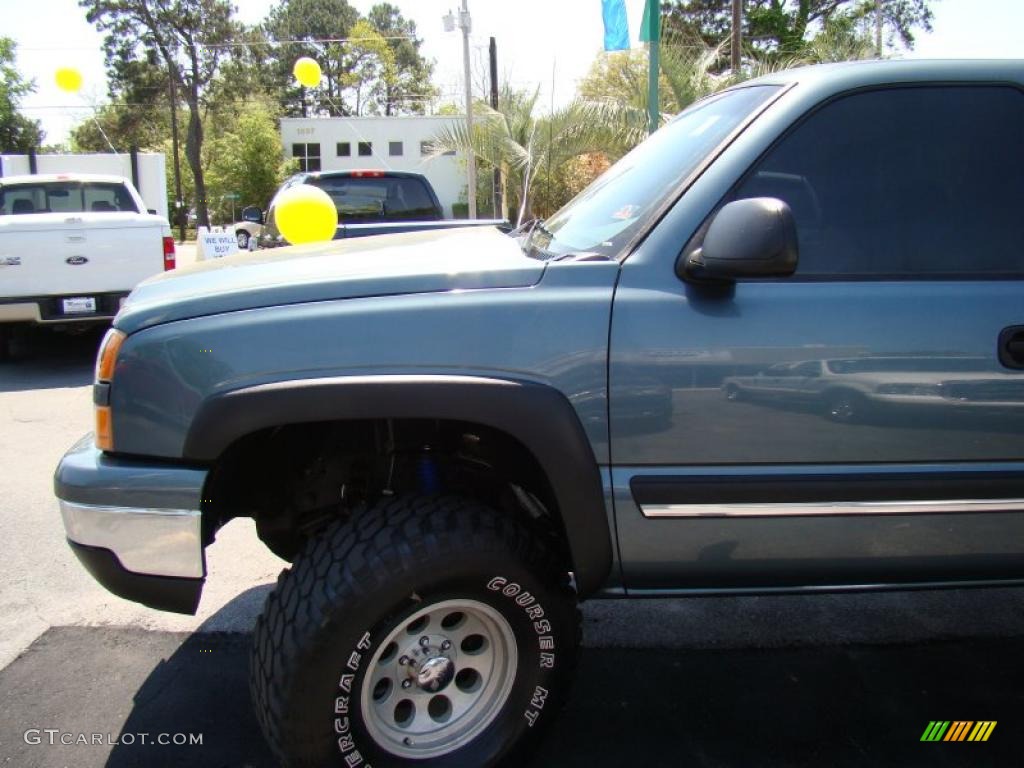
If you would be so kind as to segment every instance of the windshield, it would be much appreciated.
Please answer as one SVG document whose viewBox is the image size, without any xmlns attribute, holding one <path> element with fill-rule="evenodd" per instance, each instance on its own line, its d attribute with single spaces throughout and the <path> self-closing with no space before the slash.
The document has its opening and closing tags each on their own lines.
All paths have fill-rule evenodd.
<svg viewBox="0 0 1024 768">
<path fill-rule="evenodd" d="M 139 212 L 131 195 L 123 184 L 99 182 L 69 182 L 38 182 L 0 186 L 0 215 L 44 213 L 118 212 Z"/>
<path fill-rule="evenodd" d="M 713 149 L 717 146 L 748 116 L 778 90 L 779 86 L 753 86 L 725 92 L 701 101 L 681 113 L 626 155 L 547 221 L 534 227 L 524 249 L 529 255 L 544 259 L 587 252 L 613 257 L 645 223 L 661 204 Z"/>
</svg>

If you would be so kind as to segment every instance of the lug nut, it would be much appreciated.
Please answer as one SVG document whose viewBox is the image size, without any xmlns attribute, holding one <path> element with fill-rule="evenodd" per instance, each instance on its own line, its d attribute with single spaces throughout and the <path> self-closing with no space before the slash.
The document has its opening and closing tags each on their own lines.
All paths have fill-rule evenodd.
<svg viewBox="0 0 1024 768">
<path fill-rule="evenodd" d="M 420 638 L 419 643 L 422 647 L 426 648 L 429 644 L 429 638 L 426 636 L 424 636 Z"/>
<path fill-rule="evenodd" d="M 401 684 L 403 689 L 407 689 L 411 687 L 412 683 L 412 681 L 408 679 L 404 679 Z"/>
<path fill-rule="evenodd" d="M 407 746 L 412 746 L 412 742 L 413 743 L 411 738 L 407 736 L 403 739 L 403 743 Z"/>
<path fill-rule="evenodd" d="M 399 660 L 399 664 L 402 666 L 407 666 L 410 662 L 410 660 L 408 656 L 403 655 Z"/>
<path fill-rule="evenodd" d="M 446 651 L 450 649 L 452 645 L 450 641 L 446 640 L 444 641 L 443 641 L 440 647 L 442 651 Z"/>
</svg>

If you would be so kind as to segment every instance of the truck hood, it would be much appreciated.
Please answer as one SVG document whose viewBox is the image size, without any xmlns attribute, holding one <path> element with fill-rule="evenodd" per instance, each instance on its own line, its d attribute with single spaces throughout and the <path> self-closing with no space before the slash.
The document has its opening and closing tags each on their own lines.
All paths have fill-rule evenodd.
<svg viewBox="0 0 1024 768">
<path fill-rule="evenodd" d="M 475 289 L 528 287 L 538 283 L 544 271 L 544 263 L 524 256 L 515 240 L 492 228 L 459 228 L 436 232 L 415 232 L 247 252 L 172 270 L 140 283 L 132 293 L 115 320 L 115 326 L 128 333 L 159 324 L 213 314 L 279 305 L 352 298 Z"/>
</svg>

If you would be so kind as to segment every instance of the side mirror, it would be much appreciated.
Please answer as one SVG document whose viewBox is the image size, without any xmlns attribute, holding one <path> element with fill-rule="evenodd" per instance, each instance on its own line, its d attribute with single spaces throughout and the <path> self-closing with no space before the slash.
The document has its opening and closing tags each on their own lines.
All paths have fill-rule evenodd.
<svg viewBox="0 0 1024 768">
<path fill-rule="evenodd" d="M 263 222 L 263 211 L 257 206 L 247 206 L 242 210 L 241 215 L 242 220 L 249 223 L 262 224 Z"/>
<path fill-rule="evenodd" d="M 795 221 L 788 205 L 780 199 L 763 197 L 737 200 L 727 204 L 717 212 L 708 227 L 700 247 L 682 256 L 677 264 L 677 271 L 684 279 L 716 281 L 729 281 L 746 277 L 782 277 L 792 275 L 796 269 L 798 261 L 798 242 Z"/>
</svg>

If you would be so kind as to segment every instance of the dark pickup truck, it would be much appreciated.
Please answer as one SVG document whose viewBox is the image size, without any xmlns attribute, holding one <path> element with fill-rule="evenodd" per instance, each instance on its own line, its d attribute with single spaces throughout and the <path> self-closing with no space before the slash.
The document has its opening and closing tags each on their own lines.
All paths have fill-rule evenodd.
<svg viewBox="0 0 1024 768">
<path fill-rule="evenodd" d="M 701 100 L 673 119 L 554 216 L 517 241 L 489 228 L 409 233 L 234 256 L 159 276 L 140 285 L 120 311 L 99 355 L 94 395 L 97 430 L 70 450 L 56 471 L 56 486 L 69 542 L 87 569 L 116 594 L 166 610 L 194 611 L 206 576 L 205 549 L 228 520 L 249 517 L 265 545 L 289 561 L 255 629 L 251 676 L 256 711 L 273 754 L 291 766 L 518 766 L 565 698 L 578 653 L 580 600 L 1024 584 L 1024 63 L 891 61 L 818 67 L 773 74 Z"/>
<path fill-rule="evenodd" d="M 260 248 L 271 248 L 289 245 L 277 229 L 274 214 L 276 196 L 294 185 L 307 184 L 322 189 L 331 197 L 337 207 L 339 223 L 334 239 L 341 239 L 426 230 L 430 231 L 470 226 L 500 227 L 507 231 L 506 222 L 499 219 L 477 219 L 469 220 L 445 219 L 442 206 L 432 186 L 425 176 L 419 173 L 384 170 L 347 170 L 303 173 L 292 176 L 283 184 L 265 212 L 253 205 L 242 211 L 243 221 L 264 225 L 257 241 Z"/>
</svg>

